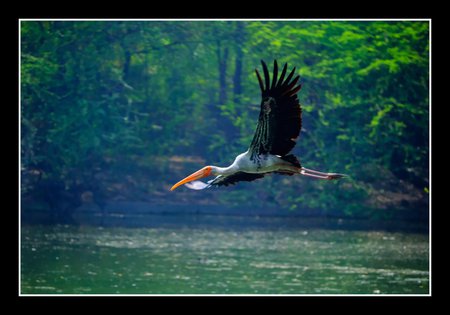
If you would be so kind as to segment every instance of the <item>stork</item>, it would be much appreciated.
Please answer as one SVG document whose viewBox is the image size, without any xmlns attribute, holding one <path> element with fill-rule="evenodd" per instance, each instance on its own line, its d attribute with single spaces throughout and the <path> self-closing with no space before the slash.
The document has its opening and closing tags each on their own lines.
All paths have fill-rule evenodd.
<svg viewBox="0 0 450 315">
<path fill-rule="evenodd" d="M 206 166 L 183 179 L 171 187 L 171 191 L 184 184 L 187 188 L 199 190 L 215 186 L 227 186 L 242 181 L 252 181 L 273 173 L 289 175 L 299 174 L 317 179 L 328 180 L 339 179 L 347 175 L 336 173 L 327 173 L 314 170 L 303 167 L 295 155 L 289 154 L 294 147 L 299 136 L 302 124 L 302 110 L 297 95 L 301 88 L 301 84 L 297 84 L 300 76 L 295 76 L 295 66 L 286 77 L 288 64 L 286 62 L 278 78 L 278 64 L 274 59 L 273 73 L 271 82 L 266 62 L 261 61 L 264 77 L 264 83 L 259 72 L 255 69 L 262 97 L 259 117 L 255 133 L 248 150 L 238 155 L 229 167 Z M 199 180 L 209 176 L 216 176 L 206 183 Z"/>
</svg>

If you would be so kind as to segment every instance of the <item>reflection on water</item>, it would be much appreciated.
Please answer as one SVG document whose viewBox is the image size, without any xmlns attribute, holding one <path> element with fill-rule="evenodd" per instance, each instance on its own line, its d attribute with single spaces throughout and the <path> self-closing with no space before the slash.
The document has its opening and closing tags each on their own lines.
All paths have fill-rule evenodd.
<svg viewBox="0 0 450 315">
<path fill-rule="evenodd" d="M 287 294 L 429 294 L 429 252 L 428 236 L 421 234 L 327 230 L 236 230 L 176 228 L 107 228 L 60 226 L 24 226 L 21 232 L 21 293 L 106 294 Z"/>
</svg>

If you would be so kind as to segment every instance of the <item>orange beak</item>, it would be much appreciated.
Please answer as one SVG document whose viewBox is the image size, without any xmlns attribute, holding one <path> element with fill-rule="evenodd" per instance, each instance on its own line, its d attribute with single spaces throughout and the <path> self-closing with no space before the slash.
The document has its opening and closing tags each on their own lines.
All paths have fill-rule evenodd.
<svg viewBox="0 0 450 315">
<path fill-rule="evenodd" d="M 172 191 L 178 187 L 189 182 L 200 179 L 206 177 L 210 175 L 212 168 L 209 166 L 207 166 L 203 168 L 190 175 L 178 182 L 174 185 L 172 187 L 170 190 Z"/>
</svg>

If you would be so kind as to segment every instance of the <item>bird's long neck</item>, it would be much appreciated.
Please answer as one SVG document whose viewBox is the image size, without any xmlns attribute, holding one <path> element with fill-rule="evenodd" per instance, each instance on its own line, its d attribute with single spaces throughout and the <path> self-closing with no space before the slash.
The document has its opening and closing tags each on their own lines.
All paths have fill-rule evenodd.
<svg viewBox="0 0 450 315">
<path fill-rule="evenodd" d="M 228 175 L 236 172 L 234 163 L 231 165 L 227 167 L 223 167 L 211 166 L 212 168 L 212 173 L 215 175 Z"/>
<path fill-rule="evenodd" d="M 234 173 L 238 172 L 245 168 L 250 162 L 250 155 L 249 151 L 246 151 L 246 152 L 239 154 L 231 165 L 227 167 L 223 167 L 211 166 L 212 168 L 212 173 L 216 175 L 230 175 Z"/>
</svg>

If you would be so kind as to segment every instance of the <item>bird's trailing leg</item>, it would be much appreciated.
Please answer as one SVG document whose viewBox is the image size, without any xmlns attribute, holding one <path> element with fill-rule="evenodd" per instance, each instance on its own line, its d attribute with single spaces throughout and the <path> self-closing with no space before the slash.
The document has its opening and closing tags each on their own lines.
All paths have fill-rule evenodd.
<svg viewBox="0 0 450 315">
<path fill-rule="evenodd" d="M 302 167 L 301 166 L 300 174 L 311 177 L 321 179 L 329 180 L 338 179 L 344 177 L 346 177 L 346 175 L 337 173 L 326 173 L 313 170 Z"/>
</svg>

